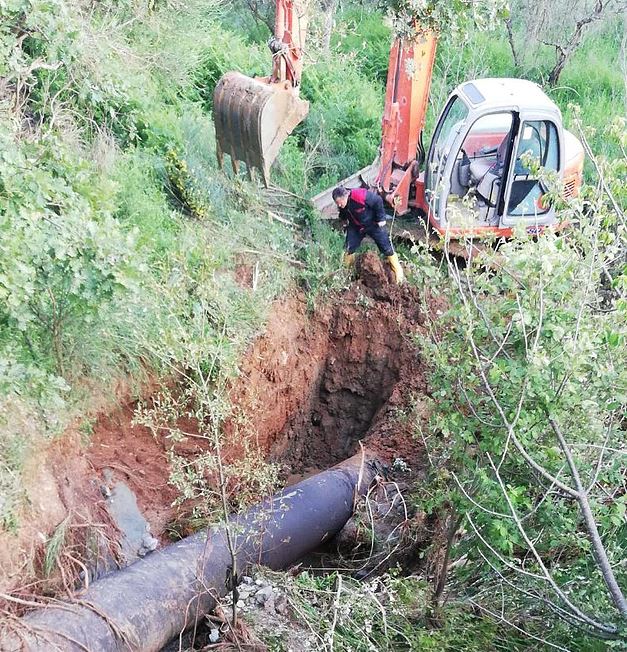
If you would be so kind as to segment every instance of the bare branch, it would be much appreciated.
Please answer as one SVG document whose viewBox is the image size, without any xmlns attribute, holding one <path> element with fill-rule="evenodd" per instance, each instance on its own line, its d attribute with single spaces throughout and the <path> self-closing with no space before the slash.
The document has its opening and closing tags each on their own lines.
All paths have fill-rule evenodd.
<svg viewBox="0 0 627 652">
<path fill-rule="evenodd" d="M 474 505 L 478 508 L 485 513 L 505 519 L 513 519 L 510 515 L 499 513 L 484 507 L 475 501 L 468 493 L 465 489 L 455 473 L 451 471 L 451 475 L 452 475 L 459 488 L 467 499 Z"/>
<path fill-rule="evenodd" d="M 540 580 L 545 580 L 544 576 L 526 570 L 513 564 L 504 558 L 482 535 L 469 514 L 466 514 L 466 518 L 469 522 L 475 533 L 480 540 L 489 551 L 506 567 L 518 573 Z"/>
<path fill-rule="evenodd" d="M 498 615 L 472 599 L 469 599 L 470 602 L 481 610 L 499 621 L 504 623 L 525 635 L 550 647 L 565 652 L 571 652 L 569 649 L 552 643 L 527 631 L 508 620 Z"/>
<path fill-rule="evenodd" d="M 547 411 L 547 418 L 557 438 L 568 463 L 578 494 L 578 499 L 585 523 L 587 531 L 592 543 L 596 559 L 606 584 L 616 607 L 623 617 L 627 619 L 627 602 L 616 580 L 599 533 L 590 505 L 587 494 L 583 485 L 571 451 L 556 420 Z"/>
<path fill-rule="evenodd" d="M 546 580 L 560 598 L 579 619 L 598 630 L 611 634 L 616 634 L 618 630 L 615 626 L 602 623 L 588 616 L 575 605 L 571 601 L 558 585 L 553 578 L 522 524 L 498 470 L 494 464 L 489 454 L 487 454 L 490 463 L 513 518 L 517 528 L 546 578 Z"/>
</svg>

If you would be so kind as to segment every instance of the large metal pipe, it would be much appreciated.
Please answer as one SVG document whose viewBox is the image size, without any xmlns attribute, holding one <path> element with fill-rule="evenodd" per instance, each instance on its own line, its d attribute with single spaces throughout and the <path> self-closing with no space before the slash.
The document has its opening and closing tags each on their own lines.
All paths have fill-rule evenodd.
<svg viewBox="0 0 627 652">
<path fill-rule="evenodd" d="M 22 619 L 19 634 L 0 640 L 0 649 L 10 651 L 49 652 L 56 649 L 65 652 L 118 652 L 133 650 L 148 652 L 157 651 L 215 607 L 217 598 L 225 594 L 232 561 L 228 547 L 225 526 L 200 532 L 158 551 L 122 570 L 100 579 L 73 601 L 51 604 L 28 614 Z M 234 537 L 238 568 L 243 572 L 253 564 L 261 564 L 274 569 L 285 568 L 338 533 L 352 515 L 355 496 L 366 492 L 375 475 L 374 465 L 366 455 L 359 454 L 336 466 L 285 489 L 247 512 L 230 520 L 230 531 Z"/>
</svg>

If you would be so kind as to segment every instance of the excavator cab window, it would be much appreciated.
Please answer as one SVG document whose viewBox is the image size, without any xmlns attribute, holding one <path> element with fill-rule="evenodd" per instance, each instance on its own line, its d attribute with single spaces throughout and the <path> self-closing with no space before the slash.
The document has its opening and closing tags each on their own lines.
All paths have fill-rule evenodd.
<svg viewBox="0 0 627 652">
<path fill-rule="evenodd" d="M 554 122 L 545 120 L 523 122 L 514 160 L 512 181 L 508 204 L 507 215 L 515 217 L 526 217 L 531 218 L 542 215 L 548 211 L 550 207 L 542 205 L 541 198 L 545 191 L 542 181 L 531 171 L 532 161 L 546 170 L 558 171 L 559 167 L 559 151 L 558 132 Z"/>
<path fill-rule="evenodd" d="M 442 177 L 451 148 L 456 137 L 464 127 L 466 119 L 469 113 L 469 108 L 459 96 L 453 96 L 447 105 L 438 123 L 432 140 L 427 167 L 426 182 L 426 192 L 427 200 L 434 214 L 439 214 L 439 197 L 442 181 Z"/>
</svg>

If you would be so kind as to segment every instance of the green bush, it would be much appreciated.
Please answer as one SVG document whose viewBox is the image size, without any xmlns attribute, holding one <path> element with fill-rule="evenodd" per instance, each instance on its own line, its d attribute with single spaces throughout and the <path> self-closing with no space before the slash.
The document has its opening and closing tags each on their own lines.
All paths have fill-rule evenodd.
<svg viewBox="0 0 627 652">
<path fill-rule="evenodd" d="M 314 194 L 372 162 L 376 156 L 381 134 L 381 120 L 383 104 L 383 88 L 361 74 L 352 56 L 344 55 L 324 60 L 306 68 L 303 75 L 302 96 L 310 102 L 310 114 L 296 131 L 296 136 L 308 159 L 306 170 L 306 187 Z"/>
<path fill-rule="evenodd" d="M 214 26 L 205 41 L 205 45 L 199 56 L 199 61 L 194 74 L 194 81 L 198 96 L 203 105 L 207 110 L 211 110 L 213 106 L 213 92 L 219 79 L 228 71 L 238 71 L 250 77 L 269 75 L 271 67 L 271 57 L 266 47 L 248 45 L 238 36 L 230 32 L 225 31 Z"/>
<path fill-rule="evenodd" d="M 4 130 L 0 172 L 0 193 L 4 206 L 0 226 L 5 235 L 0 242 L 0 322 L 4 324 L 5 336 L 22 341 L 37 361 L 49 360 L 61 376 L 67 371 L 66 358 L 79 332 L 88 330 L 102 305 L 133 282 L 133 234 L 121 232 L 110 212 L 112 195 L 110 184 L 101 181 L 93 168 L 78 159 L 58 140 L 50 138 L 45 142 L 18 150 L 12 147 L 12 134 Z"/>
<path fill-rule="evenodd" d="M 332 46 L 338 51 L 346 55 L 351 55 L 355 57 L 356 66 L 364 78 L 382 85 L 386 84 L 392 33 L 390 27 L 381 12 L 353 9 L 349 9 L 341 15 L 337 30 L 333 33 Z"/>
</svg>

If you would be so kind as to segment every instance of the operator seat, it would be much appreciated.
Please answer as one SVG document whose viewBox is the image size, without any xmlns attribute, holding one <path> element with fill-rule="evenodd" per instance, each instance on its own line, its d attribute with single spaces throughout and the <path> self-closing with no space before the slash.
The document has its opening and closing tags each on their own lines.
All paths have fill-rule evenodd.
<svg viewBox="0 0 627 652">
<path fill-rule="evenodd" d="M 508 212 L 512 214 L 524 214 L 529 215 L 537 212 L 537 201 L 541 196 L 543 191 L 536 177 L 530 177 L 531 171 L 522 160 L 523 154 L 527 153 L 533 158 L 541 162 L 542 146 L 538 138 L 530 137 L 520 141 L 514 165 L 514 180 L 509 201 Z"/>
<path fill-rule="evenodd" d="M 498 198 L 498 189 L 503 171 L 508 139 L 507 134 L 498 146 L 495 159 L 477 159 L 472 161 L 470 165 L 470 172 L 471 180 L 476 189 L 478 195 L 485 200 L 490 207 L 494 207 Z"/>
</svg>

